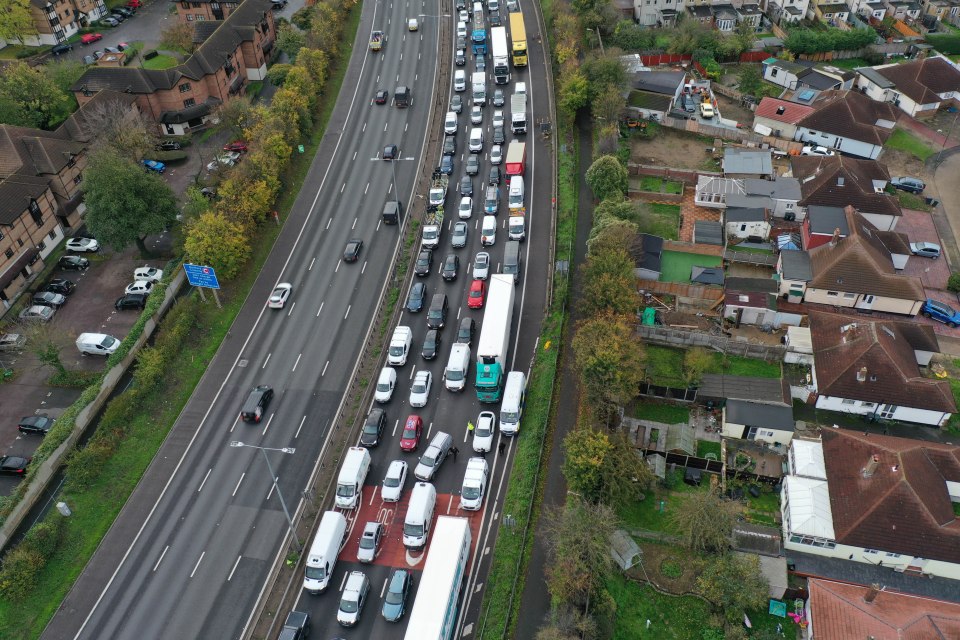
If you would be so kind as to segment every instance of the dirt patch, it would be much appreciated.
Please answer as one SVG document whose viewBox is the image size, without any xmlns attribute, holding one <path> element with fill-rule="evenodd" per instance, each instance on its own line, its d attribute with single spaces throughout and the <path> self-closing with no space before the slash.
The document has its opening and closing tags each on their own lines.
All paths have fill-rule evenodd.
<svg viewBox="0 0 960 640">
<path fill-rule="evenodd" d="M 879 160 L 887 165 L 891 177 L 900 176 L 913 176 L 918 177 L 929 183 L 932 181 L 933 175 L 927 170 L 922 161 L 915 156 L 904 151 L 889 148 L 884 150 Z"/>
<path fill-rule="evenodd" d="M 637 541 L 643 553 L 643 567 L 634 567 L 629 572 L 631 576 L 641 580 L 649 579 L 660 588 L 674 594 L 692 593 L 696 586 L 696 579 L 703 569 L 703 561 L 678 546 L 658 544 L 646 541 Z"/>
<path fill-rule="evenodd" d="M 714 97 L 718 108 L 723 118 L 736 121 L 741 124 L 746 128 L 751 128 L 754 116 L 752 111 L 742 106 L 739 102 L 719 93 L 714 93 Z"/>
<path fill-rule="evenodd" d="M 635 163 L 685 169 L 706 169 L 705 163 L 711 160 L 710 154 L 705 150 L 712 144 L 699 137 L 660 126 L 656 133 L 650 136 L 636 135 L 631 142 L 631 160 Z"/>
</svg>

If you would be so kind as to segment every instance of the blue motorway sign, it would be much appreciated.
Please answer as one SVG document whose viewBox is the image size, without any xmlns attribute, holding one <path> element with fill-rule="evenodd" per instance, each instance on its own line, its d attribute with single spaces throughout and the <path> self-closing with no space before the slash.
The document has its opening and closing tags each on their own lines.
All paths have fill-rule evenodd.
<svg viewBox="0 0 960 640">
<path fill-rule="evenodd" d="M 188 264 L 184 264 L 183 266 L 187 276 L 189 284 L 193 286 L 215 289 L 219 289 L 220 286 L 213 267 L 208 266 Z"/>
</svg>

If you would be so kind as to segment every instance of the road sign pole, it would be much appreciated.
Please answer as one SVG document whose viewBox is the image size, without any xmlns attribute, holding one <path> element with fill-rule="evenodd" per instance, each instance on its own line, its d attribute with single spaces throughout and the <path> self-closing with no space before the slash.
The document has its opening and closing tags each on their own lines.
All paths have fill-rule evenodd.
<svg viewBox="0 0 960 640">
<path fill-rule="evenodd" d="M 213 296 L 216 303 L 218 307 L 218 309 L 222 309 L 222 305 L 217 292 L 217 289 L 212 289 Z"/>
<path fill-rule="evenodd" d="M 203 302 L 207 302 L 203 289 L 203 287 L 195 287 L 198 291 L 201 299 Z"/>
</svg>

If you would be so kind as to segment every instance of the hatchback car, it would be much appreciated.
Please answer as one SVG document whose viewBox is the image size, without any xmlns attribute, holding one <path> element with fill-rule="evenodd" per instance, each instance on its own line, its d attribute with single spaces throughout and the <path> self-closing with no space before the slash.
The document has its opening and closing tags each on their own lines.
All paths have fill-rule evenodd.
<svg viewBox="0 0 960 640">
<path fill-rule="evenodd" d="M 426 285 L 422 282 L 415 282 L 410 290 L 405 307 L 409 312 L 414 313 L 420 312 L 423 308 L 426 295 Z"/>
<path fill-rule="evenodd" d="M 488 180 L 488 184 L 495 185 L 499 185 L 501 182 L 502 174 L 501 170 L 499 166 L 492 166 L 489 173 Z"/>
<path fill-rule="evenodd" d="M 242 153 L 248 151 L 248 146 L 246 142 L 241 140 L 236 140 L 226 144 L 222 148 L 223 151 Z"/>
<path fill-rule="evenodd" d="M 419 253 L 415 265 L 414 274 L 421 277 L 429 275 L 432 269 L 433 259 L 433 251 L 430 249 L 422 249 Z"/>
<path fill-rule="evenodd" d="M 417 415 L 409 415 L 406 420 L 401 434 L 400 445 L 401 450 L 408 452 L 414 451 L 418 448 L 422 430 L 422 418 Z"/>
<path fill-rule="evenodd" d="M 470 115 L 471 123 L 475 125 L 480 125 L 483 119 L 483 115 L 481 106 L 476 104 L 471 107 Z"/>
<path fill-rule="evenodd" d="M 414 474 L 418 479 L 427 482 L 432 479 L 445 459 L 450 450 L 450 446 L 452 442 L 452 438 L 444 432 L 438 431 L 420 459 L 415 469 Z"/>
<path fill-rule="evenodd" d="M 468 294 L 468 307 L 471 309 L 480 309 L 484 306 L 486 291 L 486 285 L 483 280 L 475 279 L 471 284 Z"/>
<path fill-rule="evenodd" d="M 181 150 L 181 143 L 176 141 L 163 141 L 155 144 L 155 149 L 159 151 L 176 151 Z"/>
<path fill-rule="evenodd" d="M 348 242 L 344 250 L 343 256 L 343 260 L 349 263 L 356 262 L 358 259 L 364 242 L 360 239 L 350 239 Z"/>
<path fill-rule="evenodd" d="M 432 385 L 432 373 L 427 370 L 419 370 L 416 374 L 410 390 L 409 401 L 410 406 L 419 408 L 425 407 L 428 401 Z"/>
<path fill-rule="evenodd" d="M 156 173 L 160 174 L 164 173 L 165 169 L 165 163 L 153 160 L 143 160 L 142 164 L 147 171 Z"/>
<path fill-rule="evenodd" d="M 426 332 L 421 351 L 421 357 L 425 360 L 431 360 L 435 358 L 439 350 L 441 341 L 441 335 L 439 330 L 435 329 L 430 329 Z"/>
<path fill-rule="evenodd" d="M 491 123 L 493 127 L 504 127 L 504 116 L 502 110 L 494 110 L 492 118 L 492 123 Z"/>
<path fill-rule="evenodd" d="M 479 156 L 472 153 L 467 157 L 464 170 L 466 174 L 470 176 L 474 176 L 478 174 L 480 167 Z"/>
<path fill-rule="evenodd" d="M 368 598 L 370 583 L 368 578 L 359 570 L 348 573 L 346 582 L 341 594 L 337 615 L 338 623 L 346 627 L 352 627 L 356 625 Z"/>
<path fill-rule="evenodd" d="M 493 11 L 489 14 L 488 18 L 490 22 L 491 27 L 496 27 L 501 26 L 502 20 L 500 15 L 498 11 Z"/>
<path fill-rule="evenodd" d="M 12 456 L 4 456 L 0 457 L 0 474 L 22 476 L 26 473 L 31 458 L 11 455 Z"/>
<path fill-rule="evenodd" d="M 493 144 L 498 145 L 504 144 L 505 140 L 505 131 L 503 126 L 497 126 L 493 128 L 492 140 Z"/>
<path fill-rule="evenodd" d="M 100 40 L 104 37 L 99 33 L 91 33 L 89 34 L 85 34 L 81 36 L 80 40 L 83 45 L 91 44 Z"/>
<path fill-rule="evenodd" d="M 806 156 L 831 156 L 835 155 L 835 152 L 823 146 L 817 145 L 809 145 L 802 148 L 801 155 Z"/>
<path fill-rule="evenodd" d="M 245 402 L 241 411 L 241 419 L 247 422 L 252 422 L 259 423 L 271 401 L 273 396 L 273 390 L 270 386 L 264 385 L 258 385 L 252 389 Z"/>
<path fill-rule="evenodd" d="M 450 110 L 458 114 L 462 112 L 463 101 L 461 95 L 455 95 L 451 97 L 450 104 Z"/>
<path fill-rule="evenodd" d="M 491 411 L 483 411 L 478 416 L 474 431 L 473 444 L 474 451 L 480 453 L 485 453 L 491 451 L 493 441 L 495 436 L 496 428 L 496 414 Z"/>
<path fill-rule="evenodd" d="M 471 177 L 466 175 L 461 178 L 458 189 L 462 197 L 463 196 L 473 196 L 473 185 Z"/>
<path fill-rule="evenodd" d="M 914 243 L 910 243 L 910 250 L 913 255 L 935 259 L 939 258 L 941 254 L 941 247 L 935 243 L 923 242 L 918 242 Z"/>
<path fill-rule="evenodd" d="M 396 622 L 400 620 L 405 613 L 406 601 L 412 581 L 410 570 L 402 569 L 395 569 L 389 579 L 387 591 L 385 595 L 381 613 L 384 619 L 389 622 Z"/>
<path fill-rule="evenodd" d="M 394 460 L 389 465 L 382 484 L 381 491 L 381 497 L 384 502 L 397 502 L 400 500 L 405 483 L 408 467 L 407 462 L 400 460 Z"/>
<path fill-rule="evenodd" d="M 116 19 L 116 17 L 108 16 L 101 19 L 99 23 L 112 27 L 116 27 L 120 25 L 120 20 Z"/>
<path fill-rule="evenodd" d="M 126 294 L 116 300 L 114 307 L 117 311 L 130 310 L 142 310 L 145 306 L 147 298 L 146 294 Z"/>
<path fill-rule="evenodd" d="M 456 66 L 464 66 L 466 58 L 464 49 L 458 49 L 455 53 L 455 62 Z"/>
<path fill-rule="evenodd" d="M 54 45 L 51 49 L 51 55 L 58 56 L 64 54 L 72 50 L 73 46 L 68 43 L 59 43 L 61 44 Z"/>
<path fill-rule="evenodd" d="M 126 20 L 126 16 L 121 13 L 113 12 L 112 12 L 110 16 L 112 18 L 118 22 L 118 23 L 122 23 Z"/>
<path fill-rule="evenodd" d="M 472 197 L 466 196 L 461 198 L 458 208 L 458 217 L 462 220 L 466 220 L 471 218 L 473 209 L 473 201 Z"/>
<path fill-rule="evenodd" d="M 33 305 L 23 310 L 19 315 L 19 320 L 26 322 L 38 322 L 45 323 L 50 321 L 53 317 L 55 313 L 55 309 L 48 306 Z"/>
<path fill-rule="evenodd" d="M 132 8 L 124 7 L 116 7 L 112 9 L 112 13 L 119 13 L 124 16 L 128 18 L 134 16 L 135 12 Z"/>
<path fill-rule="evenodd" d="M 45 290 L 64 295 L 70 295 L 76 290 L 76 284 L 72 281 L 58 278 L 50 281 L 45 288 Z"/>
<path fill-rule="evenodd" d="M 162 280 L 164 272 L 160 269 L 147 266 L 142 267 L 134 270 L 134 281 L 150 281 L 156 283 L 160 282 Z"/>
<path fill-rule="evenodd" d="M 491 164 L 495 166 L 501 164 L 503 160 L 502 147 L 499 143 L 492 146 L 490 153 L 490 160 Z"/>
<path fill-rule="evenodd" d="M 903 190 L 912 193 L 921 193 L 925 188 L 925 183 L 918 178 L 906 176 L 892 177 L 889 184 L 897 189 Z"/>
<path fill-rule="evenodd" d="M 46 435 L 48 431 L 52 428 L 56 421 L 45 414 L 23 417 L 18 424 L 18 429 L 20 433 Z"/>
<path fill-rule="evenodd" d="M 447 155 L 443 155 L 441 158 L 440 163 L 438 168 L 438 172 L 445 175 L 451 175 L 454 171 L 454 163 L 453 156 Z"/>
<path fill-rule="evenodd" d="M 384 89 L 380 89 L 375 93 L 374 103 L 378 105 L 382 105 L 386 104 L 389 98 L 389 91 Z"/>
<path fill-rule="evenodd" d="M 462 319 L 458 328 L 457 339 L 457 343 L 460 343 L 470 345 L 474 336 L 475 326 L 475 322 L 472 318 L 466 317 Z"/>
<path fill-rule="evenodd" d="M 126 294 L 149 294 L 152 290 L 154 283 L 151 281 L 136 281 L 126 286 L 125 291 Z"/>
<path fill-rule="evenodd" d="M 90 267 L 89 259 L 72 255 L 67 256 L 62 256 L 58 262 L 58 266 L 62 269 L 67 270 L 72 270 L 83 271 Z"/>
<path fill-rule="evenodd" d="M 476 71 L 481 72 L 485 71 L 486 67 L 486 61 L 484 57 L 477 57 L 475 60 Z"/>
<path fill-rule="evenodd" d="M 358 562 L 367 563 L 373 562 L 376 557 L 383 536 L 384 526 L 379 522 L 367 522 L 361 535 L 358 547 L 357 557 Z"/>
<path fill-rule="evenodd" d="M 275 288 L 268 300 L 267 305 L 269 308 L 282 309 L 292 293 L 292 285 L 289 283 L 279 283 Z"/>
<path fill-rule="evenodd" d="M 442 278 L 446 281 L 452 281 L 456 280 L 457 274 L 459 267 L 459 257 L 455 254 L 449 254 L 445 259 L 442 267 L 441 274 Z"/>
<path fill-rule="evenodd" d="M 382 158 L 384 160 L 395 160 L 399 155 L 399 147 L 395 144 L 389 144 L 384 147 Z"/>
<path fill-rule="evenodd" d="M 370 448 L 377 446 L 380 441 L 386 421 L 386 415 L 383 409 L 377 408 L 373 408 L 369 413 L 363 425 L 359 442 L 360 446 Z"/>
<path fill-rule="evenodd" d="M 458 221 L 453 228 L 451 239 L 451 244 L 453 248 L 462 248 L 466 246 L 468 239 L 468 226 L 466 222 Z"/>
<path fill-rule="evenodd" d="M 700 114 L 702 118 L 706 119 L 710 119 L 714 117 L 715 113 L 713 106 L 710 102 L 705 101 L 700 103 Z"/>
<path fill-rule="evenodd" d="M 58 308 L 66 303 L 67 298 L 62 294 L 46 291 L 42 291 L 35 294 L 32 299 L 32 304 Z"/>
<path fill-rule="evenodd" d="M 451 135 L 447 135 L 444 139 L 442 150 L 442 154 L 446 156 L 451 156 L 455 155 L 456 151 L 456 140 L 455 136 Z"/>
<path fill-rule="evenodd" d="M 473 265 L 473 271 L 472 275 L 475 280 L 485 280 L 489 277 L 490 259 L 490 254 L 484 251 L 476 254 Z"/>
<path fill-rule="evenodd" d="M 505 98 L 503 90 L 498 88 L 494 90 L 492 101 L 493 106 L 498 107 L 504 106 L 505 102 Z"/>
</svg>

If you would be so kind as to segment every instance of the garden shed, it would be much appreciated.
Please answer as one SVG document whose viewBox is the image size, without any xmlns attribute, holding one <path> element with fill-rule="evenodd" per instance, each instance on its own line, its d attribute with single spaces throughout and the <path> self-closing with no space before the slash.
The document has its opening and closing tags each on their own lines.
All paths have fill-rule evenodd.
<svg viewBox="0 0 960 640">
<path fill-rule="evenodd" d="M 612 534 L 610 542 L 610 551 L 613 558 L 617 565 L 625 572 L 642 560 L 642 551 L 636 543 L 625 530 L 619 529 Z"/>
</svg>

